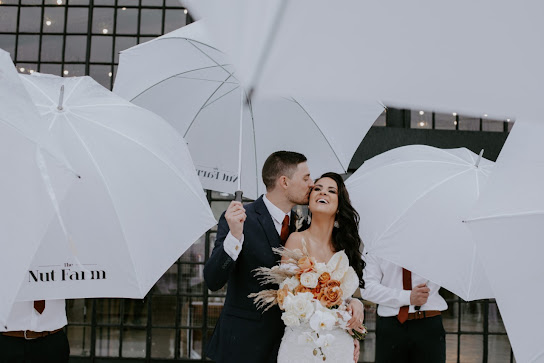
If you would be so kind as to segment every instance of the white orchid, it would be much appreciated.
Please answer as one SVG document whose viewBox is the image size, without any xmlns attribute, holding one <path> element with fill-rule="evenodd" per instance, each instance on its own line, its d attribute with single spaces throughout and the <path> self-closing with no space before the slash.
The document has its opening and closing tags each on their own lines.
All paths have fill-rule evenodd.
<svg viewBox="0 0 544 363">
<path fill-rule="evenodd" d="M 286 326 L 296 326 L 300 325 L 300 321 L 297 315 L 292 312 L 285 311 L 284 313 L 283 311 L 281 318 Z"/>
<path fill-rule="evenodd" d="M 307 292 L 305 293 L 299 293 L 295 295 L 289 293 L 285 299 L 283 304 L 285 311 L 293 314 L 298 317 L 302 321 L 307 321 L 312 315 L 314 311 L 314 304 L 312 303 L 313 297 L 312 293 Z"/>
<path fill-rule="evenodd" d="M 337 321 L 333 311 L 331 310 L 326 311 L 320 310 L 316 310 L 310 320 L 310 327 L 315 331 L 319 333 L 320 332 L 333 329 Z"/>
</svg>

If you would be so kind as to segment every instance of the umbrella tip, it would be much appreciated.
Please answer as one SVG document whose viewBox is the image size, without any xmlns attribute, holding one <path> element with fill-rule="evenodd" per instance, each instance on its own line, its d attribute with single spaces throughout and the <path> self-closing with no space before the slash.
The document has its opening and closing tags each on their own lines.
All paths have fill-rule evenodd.
<svg viewBox="0 0 544 363">
<path fill-rule="evenodd" d="M 59 102 L 57 108 L 60 111 L 64 110 L 63 109 L 63 103 L 64 89 L 64 85 L 62 85 L 60 91 Z"/>
<path fill-rule="evenodd" d="M 482 148 L 479 154 L 478 158 L 475 164 L 475 167 L 478 168 L 484 152 L 484 148 L 483 150 Z"/>
</svg>

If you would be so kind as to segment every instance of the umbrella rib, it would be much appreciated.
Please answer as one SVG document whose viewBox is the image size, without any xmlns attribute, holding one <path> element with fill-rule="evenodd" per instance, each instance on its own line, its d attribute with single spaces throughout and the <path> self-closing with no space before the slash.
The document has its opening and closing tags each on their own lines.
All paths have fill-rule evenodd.
<svg viewBox="0 0 544 363">
<path fill-rule="evenodd" d="M 225 82 L 213 79 L 209 79 L 193 77 L 187 77 L 177 75 L 176 78 L 180 78 L 185 79 L 194 80 L 206 82 L 220 83 L 222 82 L 228 84 L 238 85 L 240 83 L 238 82 Z"/>
<path fill-rule="evenodd" d="M 70 98 L 82 81 L 88 77 L 89 78 L 91 78 L 87 76 L 83 76 L 85 77 L 79 77 L 76 84 L 72 87 L 70 91 L 64 98 L 64 104 L 67 104 Z"/>
<path fill-rule="evenodd" d="M 471 170 L 472 169 L 468 169 L 460 172 L 449 177 L 444 179 L 432 186 L 423 193 L 416 198 L 413 202 L 402 211 L 399 215 L 380 235 L 375 241 L 379 241 L 392 227 L 394 225 L 405 215 L 407 211 L 411 208 L 420 200 L 441 185 Z"/>
<path fill-rule="evenodd" d="M 210 95 L 199 109 L 195 115 L 193 119 L 187 128 L 183 136 L 185 138 L 189 132 L 189 131 L 193 125 L 195 123 L 196 119 L 206 105 L 209 100 L 217 93 L 222 86 L 223 86 L 224 82 L 222 82 Z M 233 77 L 232 74 L 228 74 L 230 75 L 225 79 L 226 82 L 229 78 Z"/>
<path fill-rule="evenodd" d="M 236 90 L 240 88 L 239 84 L 238 86 L 229 91 L 217 98 L 211 102 L 205 104 L 202 108 L 203 109 L 208 107 L 222 98 L 226 96 Z"/>
<path fill-rule="evenodd" d="M 145 145 L 134 139 L 125 135 L 114 129 L 106 126 L 102 124 L 96 122 L 84 116 L 71 113 L 77 117 L 114 133 L 130 141 L 139 146 L 147 151 L 163 164 L 167 166 L 178 178 L 183 184 L 187 185 L 188 189 L 205 205 L 209 207 L 208 202 L 205 203 L 194 188 L 183 179 L 182 175 L 179 174 L 174 166 L 170 163 L 160 157 L 154 152 Z M 185 142 L 185 140 L 180 140 L 181 142 Z"/>
<path fill-rule="evenodd" d="M 305 114 L 306 114 L 316 127 L 319 132 L 323 137 L 326 141 L 329 146 L 330 149 L 343 169 L 344 173 L 348 172 L 347 171 L 339 157 L 334 149 L 331 144 L 331 143 L 319 126 L 312 117 L 300 103 L 293 98 L 292 97 L 292 101 L 300 107 Z"/>
<path fill-rule="evenodd" d="M 515 213 L 501 214 L 491 215 L 490 216 L 478 217 L 464 220 L 465 223 L 475 222 L 501 218 L 510 217 L 520 217 L 527 216 L 540 215 L 544 215 L 544 211 L 538 210 L 534 210 L 536 211 L 519 212 Z"/>
<path fill-rule="evenodd" d="M 225 72 L 231 75 L 235 79 L 239 82 L 239 81 L 234 75 L 233 76 L 234 72 L 231 72 L 224 67 L 224 66 L 219 64 L 218 62 L 205 52 L 194 44 L 193 43 L 191 40 L 187 39 L 188 43 L 192 45 L 193 47 L 199 51 L 213 62 L 217 64 L 217 66 L 221 67 Z M 224 53 L 220 51 L 220 52 L 224 54 Z"/>
<path fill-rule="evenodd" d="M 28 79 L 30 77 L 20 77 L 22 80 L 28 84 L 29 84 L 39 92 L 47 99 L 53 104 L 55 104 L 55 101 L 46 94 L 43 90 Z"/>
<path fill-rule="evenodd" d="M 215 65 L 212 65 L 214 66 L 208 66 L 200 68 L 193 69 L 175 74 L 168 77 L 164 79 L 162 79 L 158 82 L 151 85 L 143 90 L 138 94 L 135 96 L 130 100 L 131 102 L 135 100 L 135 99 L 139 97 L 146 92 L 162 83 L 166 82 L 172 78 L 178 77 L 179 75 L 186 74 L 192 72 L 199 71 L 207 69 L 217 68 L 219 66 Z"/>
</svg>

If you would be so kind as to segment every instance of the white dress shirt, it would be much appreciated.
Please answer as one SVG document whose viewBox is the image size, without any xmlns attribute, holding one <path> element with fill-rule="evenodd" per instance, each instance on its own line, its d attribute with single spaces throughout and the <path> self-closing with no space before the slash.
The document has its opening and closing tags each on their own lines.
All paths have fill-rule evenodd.
<svg viewBox="0 0 544 363">
<path fill-rule="evenodd" d="M 378 311 L 378 315 L 382 317 L 389 317 L 398 315 L 400 307 L 405 306 L 409 306 L 409 312 L 412 313 L 416 311 L 414 306 L 410 304 L 410 298 L 411 290 L 403 290 L 403 284 L 402 267 L 396 265 L 388 261 L 375 256 L 370 255 L 363 251 L 363 259 L 366 263 L 363 274 L 363 278 L 365 283 L 365 288 L 361 290 L 361 296 L 366 300 L 379 304 Z M 426 283 L 430 290 L 427 303 L 421 306 L 420 311 L 435 310 L 443 311 L 447 309 L 447 303 L 438 293 L 440 286 L 412 273 L 412 287 Z"/>
<path fill-rule="evenodd" d="M 64 299 L 60 299 L 58 300 L 45 300 L 45 310 L 40 315 L 34 308 L 34 302 L 32 301 L 18 302 L 14 303 L 13 307 L 9 316 L 8 315 L 6 326 L 0 326 L 0 332 L 11 331 L 20 331 L 29 330 L 37 332 L 58 330 L 67 324 L 67 319 Z"/>
<path fill-rule="evenodd" d="M 273 222 L 276 229 L 279 235 L 281 235 L 281 230 L 283 222 L 285 215 L 290 216 L 292 212 L 286 213 L 276 206 L 263 194 L 263 200 L 267 209 L 272 217 Z M 235 261 L 236 261 L 242 249 L 244 238 L 243 234 L 240 240 L 237 239 L 229 232 L 225 239 L 223 243 L 224 251 Z"/>
</svg>

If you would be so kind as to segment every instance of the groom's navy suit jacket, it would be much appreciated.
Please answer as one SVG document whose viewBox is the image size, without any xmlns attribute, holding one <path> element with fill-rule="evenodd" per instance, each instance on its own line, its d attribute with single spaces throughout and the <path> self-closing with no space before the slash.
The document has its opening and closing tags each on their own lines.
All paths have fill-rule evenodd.
<svg viewBox="0 0 544 363">
<path fill-rule="evenodd" d="M 211 256 L 204 268 L 204 278 L 210 290 L 215 291 L 220 289 L 228 282 L 226 300 L 207 350 L 208 356 L 218 362 L 234 362 L 238 363 L 255 362 L 276 362 L 278 350 L 284 330 L 284 326 L 279 308 L 275 306 L 264 313 L 256 309 L 252 298 L 247 298 L 249 294 L 270 288 L 277 289 L 277 285 L 261 286 L 254 276 L 254 270 L 259 267 L 271 267 L 279 263 L 280 257 L 272 252 L 272 247 L 280 247 L 280 239 L 271 216 L 267 209 L 261 196 L 255 202 L 245 205 L 247 218 L 244 224 L 244 240 L 241 252 L 235 262 L 224 250 L 223 242 L 229 232 L 229 228 L 223 213 L 219 221 L 216 242 Z"/>
</svg>

